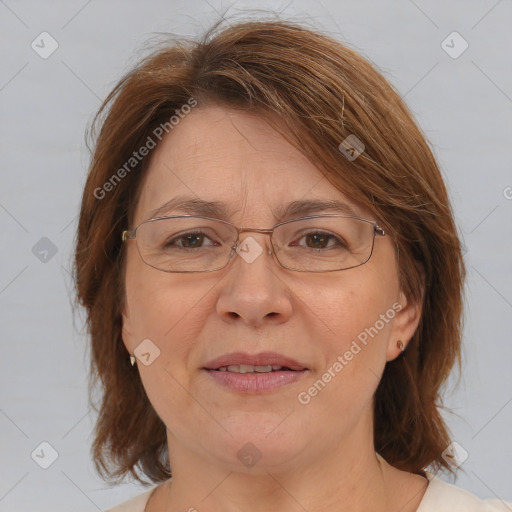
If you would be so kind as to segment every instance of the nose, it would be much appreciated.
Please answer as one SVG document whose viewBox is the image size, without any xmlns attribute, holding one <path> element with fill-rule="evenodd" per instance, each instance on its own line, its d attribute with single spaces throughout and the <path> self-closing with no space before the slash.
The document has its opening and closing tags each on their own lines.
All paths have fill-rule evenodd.
<svg viewBox="0 0 512 512">
<path fill-rule="evenodd" d="M 263 234 L 249 234 L 240 238 L 236 253 L 232 257 L 224 276 L 220 284 L 221 288 L 216 306 L 217 312 L 225 322 L 241 322 L 253 327 L 259 327 L 269 324 L 276 324 L 284 322 L 290 318 L 293 308 L 291 291 L 284 281 L 283 269 L 275 259 L 271 252 L 270 238 Z"/>
</svg>

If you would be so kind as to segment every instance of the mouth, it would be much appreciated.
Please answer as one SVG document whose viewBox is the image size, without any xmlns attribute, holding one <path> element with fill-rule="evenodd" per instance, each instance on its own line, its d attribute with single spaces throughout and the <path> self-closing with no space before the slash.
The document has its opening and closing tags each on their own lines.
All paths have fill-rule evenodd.
<svg viewBox="0 0 512 512">
<path fill-rule="evenodd" d="M 233 352 L 216 358 L 205 365 L 204 369 L 223 372 L 229 372 L 246 374 L 249 373 L 268 373 L 282 371 L 300 371 L 309 369 L 304 364 L 284 355 L 274 352 L 263 352 L 256 354 L 249 354 L 242 352 Z"/>
<path fill-rule="evenodd" d="M 301 370 L 295 370 L 285 366 L 277 365 L 259 365 L 259 366 L 245 364 L 233 365 L 223 366 L 211 371 L 230 372 L 242 374 L 257 373 L 271 373 L 281 371 L 303 371 Z"/>
<path fill-rule="evenodd" d="M 310 370 L 297 361 L 275 353 L 265 353 L 252 356 L 238 353 L 224 356 L 213 361 L 203 368 L 216 384 L 223 388 L 239 393 L 252 394 L 268 393 L 303 379 Z"/>
<path fill-rule="evenodd" d="M 239 371 L 223 370 L 222 369 L 212 370 L 205 369 L 207 373 L 212 379 L 213 382 L 223 388 L 237 393 L 250 394 L 260 394 L 273 392 L 285 386 L 290 385 L 303 379 L 309 370 L 293 370 L 282 368 L 274 370 L 263 372 L 252 371 L 244 373 Z"/>
</svg>

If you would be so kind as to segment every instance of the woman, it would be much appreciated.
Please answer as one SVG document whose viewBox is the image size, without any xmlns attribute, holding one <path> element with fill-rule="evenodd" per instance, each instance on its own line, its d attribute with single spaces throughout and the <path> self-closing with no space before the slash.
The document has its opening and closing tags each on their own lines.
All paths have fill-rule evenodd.
<svg viewBox="0 0 512 512">
<path fill-rule="evenodd" d="M 201 43 L 173 43 L 151 55 L 117 85 L 100 110 L 101 127 L 83 197 L 76 248 L 76 277 L 79 302 L 86 308 L 92 344 L 91 383 L 99 383 L 101 393 L 93 456 L 99 473 L 112 481 L 129 474 L 157 485 L 112 511 L 152 512 L 237 510 L 436 511 L 507 510 L 505 502 L 480 499 L 433 476 L 440 469 L 452 470 L 449 433 L 438 409 L 440 388 L 459 356 L 464 265 L 446 189 L 428 144 L 397 93 L 367 61 L 330 38 L 286 22 L 246 22 L 221 30 L 214 26 Z"/>
</svg>

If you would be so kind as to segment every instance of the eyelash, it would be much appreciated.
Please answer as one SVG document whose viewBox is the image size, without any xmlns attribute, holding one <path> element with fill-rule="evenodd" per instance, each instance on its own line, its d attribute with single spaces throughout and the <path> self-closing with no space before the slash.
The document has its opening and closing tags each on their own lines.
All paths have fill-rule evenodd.
<svg viewBox="0 0 512 512">
<path fill-rule="evenodd" d="M 186 239 L 187 237 L 191 237 L 195 236 L 207 238 L 213 242 L 212 238 L 208 236 L 205 232 L 201 231 L 192 231 L 179 234 L 171 239 L 167 240 L 164 245 L 164 249 L 173 246 L 178 247 L 182 249 L 197 249 L 204 246 L 189 248 L 183 247 L 182 245 L 178 245 L 174 242 Z M 305 233 L 301 234 L 299 238 L 291 243 L 296 243 L 297 241 L 302 239 L 308 236 L 315 235 L 319 235 L 328 237 L 328 241 L 333 240 L 335 241 L 335 246 L 346 247 L 346 243 L 339 237 L 330 232 L 315 230 Z M 219 245 L 215 241 L 213 245 Z M 314 249 L 320 249 L 318 248 L 311 248 Z M 298 246 L 302 246 L 299 243 Z M 332 245 L 329 247 L 333 247 Z"/>
</svg>

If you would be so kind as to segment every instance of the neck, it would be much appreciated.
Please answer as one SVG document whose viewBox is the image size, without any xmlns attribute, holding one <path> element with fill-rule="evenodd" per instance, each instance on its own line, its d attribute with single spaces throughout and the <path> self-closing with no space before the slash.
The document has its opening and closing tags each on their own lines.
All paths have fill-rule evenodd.
<svg viewBox="0 0 512 512">
<path fill-rule="evenodd" d="M 354 443 L 349 439 L 334 450 L 318 453 L 316 457 L 300 454 L 288 463 L 277 466 L 259 464 L 240 472 L 240 465 L 220 466 L 218 462 L 181 446 L 168 432 L 169 445 L 174 448 L 171 458 L 172 479 L 158 487 L 145 511 L 174 512 L 180 511 L 231 512 L 242 510 L 249 512 L 267 512 L 274 509 L 283 512 L 295 512 L 305 510 L 309 512 L 361 512 L 365 511 L 382 512 L 395 508 L 406 512 L 415 510 L 427 485 L 419 481 L 422 477 L 398 471 L 375 454 L 371 442 L 366 450 L 360 448 L 361 444 Z M 407 485 L 414 479 L 414 486 Z"/>
</svg>

